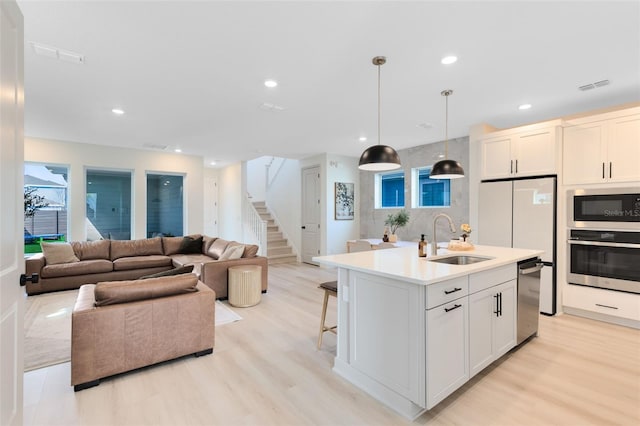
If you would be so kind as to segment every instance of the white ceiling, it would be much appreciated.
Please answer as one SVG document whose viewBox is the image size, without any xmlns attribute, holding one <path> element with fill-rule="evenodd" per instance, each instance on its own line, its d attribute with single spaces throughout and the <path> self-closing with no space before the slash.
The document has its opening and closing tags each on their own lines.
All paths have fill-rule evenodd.
<svg viewBox="0 0 640 426">
<path fill-rule="evenodd" d="M 25 18 L 25 132 L 27 136 L 137 148 L 150 144 L 181 148 L 186 154 L 202 155 L 207 166 L 213 159 L 220 165 L 267 155 L 298 158 L 324 152 L 358 157 L 366 146 L 377 143 L 377 70 L 370 60 L 379 54 L 388 57 L 382 69 L 382 142 L 398 149 L 444 140 L 444 89 L 455 90 L 449 101 L 449 137 L 467 136 L 470 125 L 484 123 L 503 128 L 640 100 L 640 1 L 571 1 L 377 2 L 181 1 L 18 1 Z M 86 62 L 80 65 L 35 55 L 31 41 L 83 54 Z M 611 85 L 583 92 L 576 87 L 607 79 Z M 458 63 L 446 66 L 439 62 L 446 54 L 458 55 Z M 270 90 L 262 84 L 266 78 L 276 79 L 280 86 Z M 262 109 L 264 103 L 285 107 L 280 111 Z M 119 106 L 127 112 L 118 118 L 110 111 Z M 517 110 L 521 103 L 532 103 L 530 111 Z M 367 142 L 357 141 L 363 135 L 369 138 Z M 433 125 L 426 130 L 420 123 Z"/>
</svg>

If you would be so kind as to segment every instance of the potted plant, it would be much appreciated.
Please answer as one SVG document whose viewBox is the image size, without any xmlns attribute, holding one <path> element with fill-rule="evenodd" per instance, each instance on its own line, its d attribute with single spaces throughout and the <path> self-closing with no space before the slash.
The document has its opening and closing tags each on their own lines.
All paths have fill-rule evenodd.
<svg viewBox="0 0 640 426">
<path fill-rule="evenodd" d="M 409 221 L 409 214 L 404 208 L 398 212 L 394 214 L 389 214 L 385 221 L 385 225 L 389 226 L 391 234 L 389 236 L 389 242 L 397 242 L 397 237 L 396 233 L 397 229 L 401 227 L 406 226 Z"/>
</svg>

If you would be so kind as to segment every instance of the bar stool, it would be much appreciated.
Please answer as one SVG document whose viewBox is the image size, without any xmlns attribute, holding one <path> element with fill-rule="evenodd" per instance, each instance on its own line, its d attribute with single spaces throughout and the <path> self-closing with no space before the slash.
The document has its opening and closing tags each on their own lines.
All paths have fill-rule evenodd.
<svg viewBox="0 0 640 426">
<path fill-rule="evenodd" d="M 324 289 L 324 298 L 321 319 L 319 335 L 318 339 L 317 348 L 320 349 L 322 343 L 323 333 L 328 331 L 337 334 L 337 325 L 335 326 L 327 327 L 325 324 L 329 295 L 337 298 L 337 281 L 332 281 L 326 282 L 320 284 L 318 288 Z"/>
</svg>

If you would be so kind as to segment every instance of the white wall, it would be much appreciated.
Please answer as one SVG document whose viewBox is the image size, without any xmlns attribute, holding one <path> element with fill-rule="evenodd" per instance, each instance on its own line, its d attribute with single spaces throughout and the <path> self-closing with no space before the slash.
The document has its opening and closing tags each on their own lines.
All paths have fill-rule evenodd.
<svg viewBox="0 0 640 426">
<path fill-rule="evenodd" d="M 300 161 L 291 159 L 284 159 L 284 161 L 276 161 L 272 164 L 271 169 L 276 168 L 278 170 L 270 170 L 270 175 L 273 176 L 266 194 L 265 200 L 273 216 L 277 221 L 284 236 L 289 242 L 295 252 L 300 254 L 301 242 L 301 180 Z M 263 169 L 263 179 L 264 177 L 264 167 Z"/>
<path fill-rule="evenodd" d="M 204 210 L 204 234 L 210 236 L 219 236 L 218 219 L 219 221 L 218 206 L 219 202 L 218 183 L 218 170 L 209 168 L 204 168 L 204 194 L 203 198 Z"/>
<path fill-rule="evenodd" d="M 244 184 L 243 183 L 243 167 L 241 163 L 237 163 L 218 170 L 218 237 L 230 240 L 243 241 L 242 216 L 242 201 Z"/>
<path fill-rule="evenodd" d="M 26 138 L 24 151 L 25 161 L 49 164 L 65 165 L 69 167 L 69 185 L 68 200 L 69 222 L 69 240 L 85 240 L 86 191 L 85 172 L 86 168 L 97 169 L 124 170 L 132 172 L 133 191 L 132 220 L 132 239 L 146 238 L 146 172 L 166 172 L 184 175 L 185 234 L 203 233 L 203 157 L 151 151 L 33 138 Z"/>
<path fill-rule="evenodd" d="M 358 158 L 327 154 L 326 181 L 327 188 L 325 201 L 326 207 L 326 251 L 322 254 L 337 254 L 346 252 L 346 241 L 359 238 L 360 220 L 360 209 L 362 197 L 372 197 L 374 194 L 362 194 L 360 191 L 359 179 Z M 354 220 L 335 220 L 335 182 L 354 183 Z"/>
<path fill-rule="evenodd" d="M 251 197 L 251 201 L 253 202 L 266 200 L 266 166 L 273 161 L 273 157 L 264 156 L 247 162 L 247 192 Z"/>
</svg>

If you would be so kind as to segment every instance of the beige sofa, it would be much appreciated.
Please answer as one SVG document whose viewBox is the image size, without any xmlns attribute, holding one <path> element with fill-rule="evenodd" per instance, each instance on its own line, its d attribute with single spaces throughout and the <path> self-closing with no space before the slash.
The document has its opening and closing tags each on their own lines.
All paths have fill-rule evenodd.
<svg viewBox="0 0 640 426">
<path fill-rule="evenodd" d="M 48 264 L 45 255 L 41 253 L 30 257 L 25 260 L 26 275 L 38 274 L 40 278 L 38 283 L 26 283 L 26 293 L 30 295 L 53 291 L 79 288 L 82 284 L 93 284 L 104 281 L 132 280 L 148 275 L 164 272 L 181 266 L 194 265 L 193 271 L 201 281 L 214 290 L 218 298 L 225 299 L 228 294 L 228 267 L 249 264 L 262 266 L 262 292 L 267 292 L 268 262 L 266 257 L 257 256 L 258 245 L 244 245 L 241 259 L 224 259 L 226 250 L 243 244 L 214 237 L 194 235 L 186 237 L 160 237 L 137 240 L 109 240 L 74 242 L 70 244 L 77 259 L 66 263 Z M 202 242 L 199 249 L 184 253 L 185 240 L 189 238 L 192 243 L 202 237 Z"/>
<path fill-rule="evenodd" d="M 215 339 L 215 293 L 190 273 L 174 276 L 131 281 L 106 282 L 81 286 L 72 315 L 71 366 L 71 383 L 76 391 L 97 385 L 102 378 L 188 355 L 200 356 L 212 353 Z"/>
</svg>

